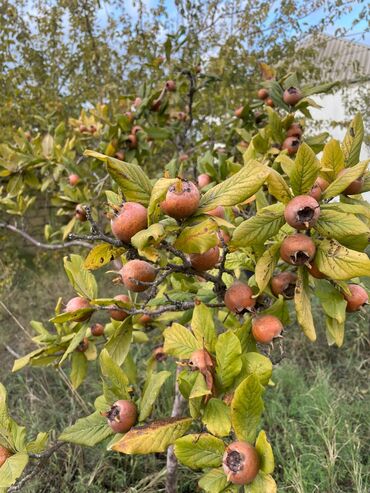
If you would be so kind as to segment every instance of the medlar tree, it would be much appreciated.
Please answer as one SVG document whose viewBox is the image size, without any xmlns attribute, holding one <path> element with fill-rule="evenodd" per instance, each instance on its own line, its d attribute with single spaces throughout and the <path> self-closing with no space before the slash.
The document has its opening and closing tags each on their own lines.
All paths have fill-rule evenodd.
<svg viewBox="0 0 370 493">
<path fill-rule="evenodd" d="M 1 387 L 0 412 L 0 489 L 15 483 L 30 460 L 48 456 L 67 442 L 93 447 L 102 442 L 109 450 L 125 454 L 149 454 L 167 451 L 167 492 L 176 492 L 176 461 L 203 473 L 198 484 L 204 492 L 275 492 L 273 449 L 260 425 L 264 407 L 263 396 L 271 381 L 273 365 L 280 361 L 284 338 L 289 336 L 289 304 L 293 306 L 297 323 L 311 342 L 317 338 L 310 299 L 316 298 L 325 319 L 328 344 L 343 345 L 346 313 L 364 309 L 369 297 L 360 280 L 370 274 L 370 260 L 365 251 L 368 245 L 370 219 L 369 206 L 360 193 L 370 189 L 369 161 L 359 161 L 364 131 L 360 114 L 354 118 L 342 143 L 322 135 L 305 138 L 302 114 L 309 118 L 310 96 L 332 86 L 302 86 L 294 73 L 276 80 L 273 69 L 264 66 L 263 101 L 251 100 L 225 125 L 229 136 L 226 147 L 205 150 L 202 137 L 195 143 L 197 159 L 175 159 L 165 164 L 161 176 L 148 176 L 139 155 L 148 148 L 145 119 L 162 108 L 168 85 L 137 103 L 137 110 L 112 126 L 103 114 L 92 124 L 111 140 L 100 139 L 95 149 L 85 149 L 93 173 L 103 167 L 113 181 L 110 187 L 104 174 L 98 181 L 97 194 L 87 190 L 78 214 L 91 231 L 73 231 L 74 223 L 66 229 L 71 240 L 96 243 L 85 258 L 74 253 L 64 259 L 66 274 L 77 295 L 70 300 L 58 300 L 50 328 L 40 322 L 32 322 L 37 349 L 14 362 L 14 372 L 28 365 L 70 365 L 70 380 L 76 389 L 87 376 L 90 361 L 99 360 L 103 391 L 94 401 L 95 411 L 61 432 L 57 442 L 47 446 L 48 434 L 43 433 L 28 443 L 24 429 L 15 423 L 7 409 L 5 388 Z M 170 372 L 161 368 L 161 361 L 171 356 L 177 364 L 172 416 L 153 416 L 153 407 Z M 115 274 L 120 293 L 112 299 L 100 292 L 93 271 L 110 265 L 117 258 L 124 264 Z M 147 361 L 134 361 L 136 344 L 146 344 L 152 351 Z M 99 197 L 104 193 L 108 202 L 110 223 L 101 219 Z M 106 313 L 106 325 L 93 323 L 94 313 Z M 114 157 L 123 143 L 129 160 Z M 133 147 L 127 135 L 138 135 L 137 148 Z M 87 122 L 70 121 L 72 125 L 84 125 L 88 130 Z M 293 138 L 298 143 L 287 146 L 286 141 Z M 160 345 L 153 348 L 154 334 Z M 133 134 L 134 125 L 143 128 Z"/>
</svg>

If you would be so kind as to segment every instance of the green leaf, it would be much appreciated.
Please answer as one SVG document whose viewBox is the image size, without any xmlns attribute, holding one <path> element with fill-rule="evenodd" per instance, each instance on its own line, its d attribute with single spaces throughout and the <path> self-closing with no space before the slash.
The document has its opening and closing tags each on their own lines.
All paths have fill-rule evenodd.
<svg viewBox="0 0 370 493">
<path fill-rule="evenodd" d="M 196 374 L 197 375 L 193 386 L 190 393 L 189 399 L 196 399 L 211 394 L 211 390 L 207 386 L 205 378 L 201 372 L 197 371 Z"/>
<path fill-rule="evenodd" d="M 297 320 L 305 335 L 312 341 L 316 341 L 316 333 L 313 318 L 309 292 L 308 274 L 307 269 L 303 267 L 299 267 L 297 273 L 298 277 L 297 279 L 294 298 Z"/>
<path fill-rule="evenodd" d="M 26 449 L 28 453 L 40 453 L 44 450 L 49 439 L 49 433 L 45 432 L 41 432 L 37 435 L 36 439 L 28 443 Z"/>
<path fill-rule="evenodd" d="M 335 286 L 328 281 L 324 280 L 315 279 L 315 296 L 317 296 L 321 304 L 326 315 L 337 320 L 337 322 L 344 323 L 346 316 L 346 309 L 347 303 L 342 294 Z"/>
<path fill-rule="evenodd" d="M 335 344 L 339 347 L 341 347 L 344 341 L 345 323 L 344 321 L 338 321 L 337 319 L 326 316 L 325 318 L 326 324 L 326 333 L 328 344 L 331 345 Z"/>
<path fill-rule="evenodd" d="M 346 167 L 352 167 L 358 163 L 360 156 L 361 148 L 364 136 L 364 127 L 362 117 L 358 112 L 348 127 L 346 134 L 342 143 L 342 148 L 346 165 Z"/>
<path fill-rule="evenodd" d="M 172 444 L 179 438 L 183 436 L 192 424 L 192 418 L 168 418 L 163 420 L 155 421 L 147 425 L 133 428 L 120 440 L 111 446 L 111 450 L 127 454 L 145 454 L 165 452 L 168 446 Z"/>
<path fill-rule="evenodd" d="M 257 476 L 252 483 L 244 487 L 244 493 L 277 493 L 277 486 L 274 479 L 270 475 L 266 474 L 262 471 L 260 471 Z"/>
<path fill-rule="evenodd" d="M 364 239 L 364 249 L 367 245 L 368 241 L 367 239 L 370 233 L 368 226 L 353 214 L 340 212 L 333 209 L 329 209 L 329 205 L 327 209 L 321 209 L 320 215 L 315 225 L 315 228 L 321 236 L 328 238 L 334 238 L 344 245 L 352 246 L 354 239 L 359 236 L 363 235 Z"/>
<path fill-rule="evenodd" d="M 135 234 L 131 239 L 131 244 L 141 252 L 147 245 L 152 243 L 156 244 L 162 240 L 165 236 L 165 230 L 163 225 L 159 223 L 156 223 L 141 231 Z"/>
<path fill-rule="evenodd" d="M 243 368 L 241 374 L 243 375 L 243 379 L 252 374 L 255 375 L 263 386 L 267 385 L 272 375 L 272 364 L 271 360 L 267 357 L 263 355 L 256 352 L 251 351 L 243 354 L 241 358 L 242 358 L 242 364 Z"/>
<path fill-rule="evenodd" d="M 85 268 L 84 263 L 84 259 L 80 256 L 75 254 L 71 254 L 69 258 L 64 256 L 64 267 L 70 282 L 72 286 L 79 295 L 91 299 L 96 298 L 98 294 L 97 284 L 94 276 Z"/>
<path fill-rule="evenodd" d="M 254 216 L 243 222 L 235 229 L 230 245 L 232 247 L 242 247 L 251 246 L 257 244 L 263 244 L 266 240 L 271 238 L 277 234 L 282 226 L 285 224 L 284 213 L 284 204 L 275 204 L 262 209 Z"/>
<path fill-rule="evenodd" d="M 140 203 L 146 206 L 148 206 L 152 190 L 152 186 L 149 179 L 141 167 L 133 163 L 127 163 L 91 150 L 85 150 L 84 155 L 96 158 L 106 163 L 108 172 L 113 179 L 118 185 L 124 194 L 126 200 Z"/>
<path fill-rule="evenodd" d="M 289 202 L 292 198 L 292 194 L 288 185 L 282 176 L 275 169 L 271 168 L 269 176 L 267 177 L 268 191 L 271 195 L 275 197 L 278 201 L 285 204 Z"/>
<path fill-rule="evenodd" d="M 106 381 L 110 381 L 111 386 L 108 388 L 116 394 L 118 398 L 123 399 L 129 399 L 128 385 L 129 387 L 129 380 L 126 374 L 109 354 L 109 352 L 104 348 L 101 352 L 99 357 L 101 372 L 104 377 Z"/>
<path fill-rule="evenodd" d="M 7 488 L 14 484 L 16 480 L 20 477 L 23 471 L 28 463 L 29 458 L 27 453 L 23 452 L 18 452 L 7 459 L 0 469 L 0 488 Z"/>
<path fill-rule="evenodd" d="M 212 219 L 207 219 L 193 226 L 185 227 L 177 238 L 174 244 L 175 248 L 180 250 L 185 253 L 204 253 L 218 244 L 219 240 L 217 236 L 218 227 L 217 222 Z"/>
<path fill-rule="evenodd" d="M 319 173 L 320 167 L 319 162 L 311 148 L 303 142 L 299 147 L 295 160 L 295 165 L 290 176 L 290 181 L 292 189 L 295 195 L 306 194 L 312 187 Z"/>
<path fill-rule="evenodd" d="M 230 432 L 231 427 L 231 423 L 230 408 L 226 404 L 226 403 L 216 398 L 211 398 L 207 403 L 203 414 L 202 421 L 205 425 L 208 431 L 214 435 L 221 437 L 228 436 Z"/>
<path fill-rule="evenodd" d="M 253 374 L 251 374 L 239 384 L 235 391 L 231 406 L 231 417 L 232 423 L 237 439 L 246 441 L 253 444 L 256 437 L 258 424 L 259 424 L 264 407 L 262 397 L 264 390 L 263 386 L 261 385 L 258 377 Z"/>
<path fill-rule="evenodd" d="M 59 437 L 59 440 L 92 447 L 104 440 L 113 433 L 106 420 L 99 412 L 95 412 L 92 414 L 78 420 L 71 426 L 66 428 Z"/>
<path fill-rule="evenodd" d="M 260 457 L 261 462 L 260 465 L 260 470 L 267 474 L 272 474 L 274 470 L 275 465 L 274 461 L 274 457 L 271 445 L 267 439 L 265 431 L 261 430 L 259 434 L 255 443 L 255 447 Z"/>
<path fill-rule="evenodd" d="M 307 85 L 302 88 L 302 93 L 305 97 L 308 96 L 321 93 L 325 93 L 329 92 L 332 88 L 338 85 L 338 82 L 332 82 L 328 83 L 324 83 L 316 85 Z"/>
<path fill-rule="evenodd" d="M 200 345 L 205 347 L 208 351 L 213 352 L 216 341 L 216 335 L 214 323 L 211 309 L 202 303 L 195 305 L 193 312 L 191 324 L 192 331 L 197 340 Z"/>
<path fill-rule="evenodd" d="M 70 378 L 73 388 L 76 389 L 79 387 L 84 380 L 87 374 L 88 364 L 87 360 L 84 353 L 78 352 L 73 352 L 71 359 L 71 369 Z"/>
<path fill-rule="evenodd" d="M 94 312 L 94 308 L 83 308 L 72 312 L 64 312 L 50 319 L 50 322 L 57 324 L 59 324 L 67 322 L 71 322 L 73 321 L 78 322 L 81 317 L 90 313 L 92 314 Z"/>
<path fill-rule="evenodd" d="M 236 376 L 239 374 L 242 367 L 242 363 L 240 357 L 242 351 L 240 342 L 236 335 L 230 330 L 218 336 L 215 348 L 217 364 L 216 369 L 216 373 L 218 381 L 223 390 L 228 389 L 232 384 Z"/>
<path fill-rule="evenodd" d="M 250 160 L 241 170 L 229 178 L 209 190 L 202 196 L 198 213 L 211 210 L 218 206 L 232 206 L 243 202 L 257 192 L 264 182 L 269 174 L 269 169 L 257 161 Z"/>
<path fill-rule="evenodd" d="M 166 380 L 171 376 L 171 372 L 167 371 L 163 371 L 156 373 L 151 373 L 149 377 L 146 382 L 145 390 L 141 400 L 140 406 L 140 410 L 139 421 L 142 422 L 150 416 L 154 402 L 155 402 L 162 387 Z"/>
<path fill-rule="evenodd" d="M 84 263 L 84 267 L 89 270 L 93 270 L 98 269 L 103 266 L 117 258 L 121 256 L 125 251 L 125 249 L 120 247 L 115 247 L 107 243 L 103 243 L 95 246 L 91 249 L 86 258 Z"/>
<path fill-rule="evenodd" d="M 339 280 L 348 280 L 357 277 L 370 275 L 370 260 L 367 254 L 351 250 L 337 242 L 336 240 L 324 240 L 318 243 L 315 259 L 315 263 L 320 272 L 332 279 Z"/>
<path fill-rule="evenodd" d="M 359 163 L 350 168 L 346 168 L 345 173 L 344 173 L 333 181 L 325 191 L 322 195 L 322 199 L 329 199 L 334 197 L 338 195 L 344 191 L 348 186 L 352 182 L 364 174 L 370 161 L 370 160 L 366 160 Z"/>
<path fill-rule="evenodd" d="M 85 325 L 82 325 L 69 344 L 68 348 L 67 348 L 58 364 L 61 365 L 65 361 L 69 354 L 76 350 L 76 349 L 85 336 L 86 335 L 86 331 L 87 329 Z"/>
<path fill-rule="evenodd" d="M 174 447 L 174 452 L 180 463 L 192 469 L 199 469 L 222 466 L 222 459 L 225 449 L 225 445 L 223 441 L 206 433 L 202 433 L 200 434 L 190 434 L 176 440 Z"/>
<path fill-rule="evenodd" d="M 170 186 L 177 182 L 177 178 L 172 179 L 164 178 L 160 178 L 154 185 L 151 194 L 148 209 L 148 213 L 149 223 L 155 223 L 158 219 L 161 213 L 160 204 L 164 199 Z"/>
<path fill-rule="evenodd" d="M 338 174 L 345 166 L 344 157 L 339 141 L 332 139 L 324 146 L 323 154 L 321 160 L 321 168 L 320 175 L 325 179 L 331 182 L 336 179 Z"/>
<path fill-rule="evenodd" d="M 272 108 L 268 107 L 267 106 L 268 120 L 269 118 L 268 130 L 270 134 L 273 141 L 280 142 L 284 139 L 284 133 L 285 133 L 283 128 L 282 123 L 278 115 Z"/>
<path fill-rule="evenodd" d="M 222 468 L 220 469 L 213 469 L 209 471 L 203 476 L 201 478 L 198 483 L 199 487 L 207 493 L 219 493 L 224 492 L 228 484 L 227 478 Z"/>
<path fill-rule="evenodd" d="M 125 360 L 128 354 L 130 347 L 132 339 L 132 322 L 131 317 L 127 317 L 115 330 L 113 334 L 110 338 L 105 347 L 113 360 L 114 360 L 120 367 Z"/>
<path fill-rule="evenodd" d="M 195 350 L 203 348 L 202 347 L 191 332 L 183 326 L 177 323 L 173 323 L 172 326 L 164 330 L 163 334 L 164 340 L 164 352 L 172 355 L 178 358 L 186 359 L 190 358 L 191 355 Z"/>
<path fill-rule="evenodd" d="M 259 289 L 259 294 L 262 293 L 269 283 L 274 271 L 276 265 L 280 257 L 280 250 L 281 242 L 279 242 L 274 244 L 267 249 L 265 251 L 260 258 L 259 258 L 255 267 L 255 280 L 257 285 Z"/>
</svg>

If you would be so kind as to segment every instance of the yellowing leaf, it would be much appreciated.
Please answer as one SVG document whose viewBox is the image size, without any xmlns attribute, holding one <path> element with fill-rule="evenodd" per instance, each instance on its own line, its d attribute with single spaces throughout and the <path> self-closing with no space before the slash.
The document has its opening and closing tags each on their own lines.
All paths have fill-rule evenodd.
<svg viewBox="0 0 370 493">
<path fill-rule="evenodd" d="M 292 194 L 288 185 L 282 176 L 275 170 L 271 168 L 269 176 L 267 178 L 268 189 L 269 193 L 275 197 L 279 201 L 285 204 L 289 202 L 292 198 Z"/>
<path fill-rule="evenodd" d="M 280 255 L 280 242 L 273 245 L 266 250 L 258 260 L 255 269 L 255 280 L 257 285 L 259 289 L 259 293 L 262 293 L 270 281 L 276 265 L 279 259 Z"/>
<path fill-rule="evenodd" d="M 226 447 L 223 441 L 206 433 L 199 434 L 190 434 L 176 440 L 174 447 L 175 454 L 180 463 L 193 469 L 200 469 L 220 466 L 222 462 L 222 458 Z"/>
<path fill-rule="evenodd" d="M 84 263 L 84 267 L 89 270 L 94 270 L 99 268 L 105 265 L 120 256 L 125 252 L 125 249 L 120 247 L 115 247 L 107 243 L 103 243 L 95 246 L 91 249 L 86 258 Z"/>
<path fill-rule="evenodd" d="M 297 272 L 298 276 L 296 284 L 294 299 L 296 311 L 297 319 L 298 323 L 302 329 L 305 335 L 312 341 L 316 341 L 316 333 L 313 320 L 312 311 L 309 293 L 308 275 L 306 267 L 300 267 Z"/>
<path fill-rule="evenodd" d="M 339 172 L 345 167 L 344 160 L 344 156 L 342 151 L 340 145 L 339 141 L 332 139 L 326 144 L 324 148 L 323 153 L 321 160 L 321 168 L 320 175 L 325 179 L 331 182 L 336 179 Z"/>
<path fill-rule="evenodd" d="M 180 438 L 186 433 L 192 422 L 192 418 L 170 418 L 163 420 L 155 421 L 147 425 L 133 428 L 121 439 L 112 445 L 111 449 L 115 451 L 127 454 L 145 454 L 165 452 L 168 446 L 174 443 L 176 439 Z"/>
<path fill-rule="evenodd" d="M 193 312 L 193 315 L 191 323 L 191 327 L 194 334 L 199 343 L 203 346 L 209 351 L 213 351 L 216 340 L 216 333 L 211 309 L 202 303 L 195 305 Z"/>
<path fill-rule="evenodd" d="M 303 142 L 299 147 L 295 160 L 295 164 L 290 175 L 290 181 L 292 189 L 295 195 L 306 194 L 312 187 L 318 175 L 320 167 L 319 162 L 311 148 Z"/>
<path fill-rule="evenodd" d="M 191 354 L 196 350 L 202 348 L 202 345 L 199 343 L 191 332 L 183 326 L 177 323 L 173 323 L 172 326 L 164 330 L 163 334 L 164 340 L 164 352 L 172 355 L 178 358 L 186 359 L 190 358 Z"/>
<path fill-rule="evenodd" d="M 329 199 L 334 197 L 338 195 L 344 191 L 348 186 L 352 182 L 364 174 L 369 164 L 370 160 L 366 160 L 359 163 L 350 168 L 346 168 L 345 173 L 335 179 L 324 192 L 322 195 L 322 199 Z"/>
<path fill-rule="evenodd" d="M 231 386 L 235 378 L 239 373 L 242 367 L 240 356 L 242 352 L 240 342 L 237 336 L 230 330 L 219 335 L 217 341 L 215 348 L 217 361 L 216 372 L 218 381 L 222 389 L 226 390 Z"/>
<path fill-rule="evenodd" d="M 177 238 L 173 246 L 185 253 L 203 253 L 217 245 L 219 241 L 217 234 L 218 228 L 217 222 L 211 219 L 207 219 L 193 226 L 185 227 Z"/>
<path fill-rule="evenodd" d="M 214 435 L 222 437 L 226 436 L 230 433 L 231 425 L 230 409 L 225 402 L 215 398 L 211 398 L 207 403 L 203 414 L 202 421 L 206 426 L 208 431 Z"/>
<path fill-rule="evenodd" d="M 349 126 L 343 141 L 342 144 L 342 148 L 347 167 L 352 167 L 358 163 L 360 155 L 362 142 L 364 135 L 364 127 L 362 117 L 358 112 L 352 121 Z"/>
<path fill-rule="evenodd" d="M 261 461 L 260 468 L 264 473 L 268 474 L 272 474 L 274 470 L 274 457 L 271 445 L 267 439 L 265 431 L 260 431 L 260 432 L 257 438 L 255 446 L 258 453 Z"/>
<path fill-rule="evenodd" d="M 326 325 L 326 333 L 328 344 L 331 345 L 335 344 L 339 347 L 341 347 L 344 341 L 345 323 L 344 321 L 339 321 L 336 319 L 327 316 L 325 317 Z"/>
</svg>

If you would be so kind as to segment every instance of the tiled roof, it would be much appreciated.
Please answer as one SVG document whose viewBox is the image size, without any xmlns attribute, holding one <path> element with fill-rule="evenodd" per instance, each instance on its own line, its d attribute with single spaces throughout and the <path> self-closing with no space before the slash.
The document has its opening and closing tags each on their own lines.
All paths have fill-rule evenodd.
<svg viewBox="0 0 370 493">
<path fill-rule="evenodd" d="M 326 77 L 331 80 L 334 78 L 339 81 L 354 82 L 362 79 L 366 79 L 370 80 L 370 46 L 368 46 L 341 38 L 337 38 L 325 35 L 320 38 L 317 50 L 317 64 L 321 69 Z"/>
</svg>

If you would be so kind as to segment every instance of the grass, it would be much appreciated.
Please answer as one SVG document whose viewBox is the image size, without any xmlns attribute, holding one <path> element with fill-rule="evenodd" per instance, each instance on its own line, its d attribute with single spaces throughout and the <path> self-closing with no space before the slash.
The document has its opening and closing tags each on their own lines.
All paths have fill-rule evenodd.
<svg viewBox="0 0 370 493">
<path fill-rule="evenodd" d="M 362 315 L 352 315 L 348 325 L 345 344 L 341 349 L 326 346 L 321 327 L 318 343 L 310 344 L 297 329 L 289 331 L 285 343 L 285 358 L 274 371 L 273 378 L 275 385 L 266 391 L 266 407 L 263 424 L 273 445 L 276 462 L 275 476 L 281 493 L 364 493 L 369 491 L 368 436 L 368 418 L 369 414 L 367 333 L 368 319 Z M 16 263 L 15 276 L 3 286 L 0 298 L 17 320 L 11 317 L 0 307 L 0 379 L 8 388 L 10 405 L 15 418 L 27 427 L 32 437 L 39 431 L 60 430 L 87 413 L 54 368 L 26 369 L 16 374 L 10 374 L 13 357 L 8 350 L 21 354 L 33 348 L 30 338 L 29 319 L 47 320 L 53 312 L 56 294 L 66 299 L 73 294 L 61 266 L 61 256 L 48 255 L 26 256 L 26 262 Z M 22 489 L 25 493 L 65 493 L 102 492 L 151 493 L 164 491 L 165 454 L 149 456 L 125 456 L 106 452 L 103 445 L 92 449 L 68 445 L 59 450 L 48 462 L 39 475 Z M 93 363 L 86 382 L 79 388 L 79 393 L 87 403 L 92 402 L 101 390 L 97 368 Z M 196 492 L 196 475 L 181 467 L 180 474 L 179 493 Z M 155 411 L 158 416 L 168 414 L 171 406 L 171 391 L 173 382 L 169 381 L 163 390 Z M 98 279 L 104 293 L 117 294 L 117 290 L 104 276 Z M 166 361 L 164 368 L 172 366 L 172 362 Z"/>
</svg>

